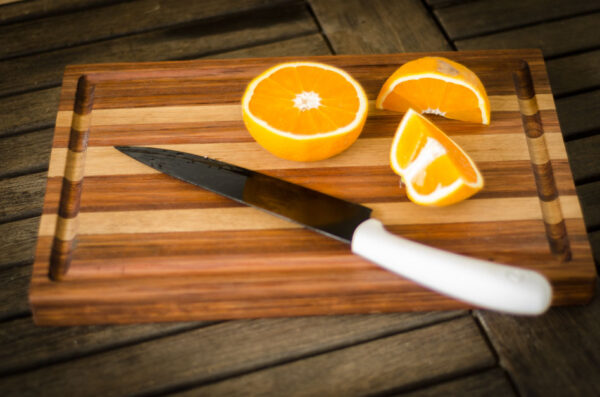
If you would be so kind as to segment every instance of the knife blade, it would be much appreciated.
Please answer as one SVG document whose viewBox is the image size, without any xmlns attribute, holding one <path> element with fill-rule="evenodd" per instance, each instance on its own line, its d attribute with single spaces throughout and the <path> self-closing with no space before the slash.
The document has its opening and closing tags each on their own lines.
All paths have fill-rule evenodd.
<svg viewBox="0 0 600 397">
<path fill-rule="evenodd" d="M 142 163 L 170 176 L 295 223 L 350 245 L 352 252 L 386 269 L 439 293 L 481 308 L 522 315 L 537 315 L 547 311 L 552 299 L 552 287 L 546 278 L 538 272 L 513 266 L 504 265 L 452 253 L 411 241 L 388 232 L 380 221 L 371 217 L 372 209 L 285 180 L 207 157 L 176 151 L 150 147 L 116 146 L 117 150 Z"/>
</svg>

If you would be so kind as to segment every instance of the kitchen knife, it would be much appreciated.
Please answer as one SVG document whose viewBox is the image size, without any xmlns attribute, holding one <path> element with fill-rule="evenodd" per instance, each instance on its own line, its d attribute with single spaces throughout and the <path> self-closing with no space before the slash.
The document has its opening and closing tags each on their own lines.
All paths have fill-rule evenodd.
<svg viewBox="0 0 600 397">
<path fill-rule="evenodd" d="M 344 200 L 275 177 L 202 156 L 169 150 L 146 147 L 118 146 L 118 150 L 134 159 L 168 175 L 277 216 L 351 245 L 352 252 L 388 270 L 437 292 L 482 308 L 515 314 L 528 315 L 542 314 L 549 306 L 552 298 L 552 288 L 544 276 L 537 272 L 512 266 L 507 266 L 444 251 L 405 239 L 388 232 L 379 221 L 371 217 L 371 208 Z"/>
</svg>

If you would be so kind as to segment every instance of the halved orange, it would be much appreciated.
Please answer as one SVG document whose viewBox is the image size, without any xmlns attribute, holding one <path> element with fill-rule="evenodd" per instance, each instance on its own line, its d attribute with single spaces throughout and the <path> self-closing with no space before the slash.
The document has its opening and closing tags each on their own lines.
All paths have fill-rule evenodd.
<svg viewBox="0 0 600 397">
<path fill-rule="evenodd" d="M 490 103 L 484 87 L 477 75 L 472 71 L 463 65 L 442 57 L 423 57 L 406 63 L 399 68 L 389 77 L 380 90 L 376 103 L 376 108 L 405 112 L 411 107 L 420 113 L 427 113 L 440 115 L 451 119 L 488 124 L 490 123 Z"/>
<path fill-rule="evenodd" d="M 330 65 L 313 62 L 290 62 L 273 66 L 255 78 L 249 83 L 242 99 L 243 120 L 249 132 L 258 143 L 273 154 L 284 159 L 300 161 L 313 161 L 329 158 L 345 150 L 358 138 L 367 117 L 368 102 L 363 87 L 346 72 Z"/>
<path fill-rule="evenodd" d="M 393 140 L 390 156 L 390 163 L 393 170 L 399 175 L 406 186 L 407 195 L 410 200 L 418 204 L 430 206 L 443 206 L 453 204 L 466 199 L 483 188 L 483 178 L 474 162 L 456 143 L 441 130 L 423 116 L 409 107 L 399 126 Z"/>
</svg>

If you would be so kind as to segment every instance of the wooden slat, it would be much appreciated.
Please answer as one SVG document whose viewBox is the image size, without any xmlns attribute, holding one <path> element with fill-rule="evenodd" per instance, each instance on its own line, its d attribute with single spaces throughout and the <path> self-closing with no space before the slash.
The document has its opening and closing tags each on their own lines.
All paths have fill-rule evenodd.
<svg viewBox="0 0 600 397">
<path fill-rule="evenodd" d="M 2 160 L 2 167 L 0 167 L 0 178 L 4 178 L 23 174 L 43 171 L 48 168 L 49 157 L 52 144 L 53 129 L 51 128 L 41 130 L 19 135 L 2 138 L 0 138 L 0 157 Z"/>
<path fill-rule="evenodd" d="M 355 0 L 348 1 L 342 0 L 331 1 L 327 0 L 310 0 L 309 2 L 328 40 L 336 54 L 373 53 L 385 53 L 419 51 L 449 50 L 451 48 L 421 2 L 417 0 L 410 0 L 395 2 L 377 0 L 366 2 Z"/>
<path fill-rule="evenodd" d="M 459 378 L 410 392 L 400 394 L 403 397 L 434 397 L 451 396 L 492 397 L 517 396 L 507 376 L 501 369 L 497 367 L 491 370 Z"/>
<path fill-rule="evenodd" d="M 0 95 L 40 88 L 60 85 L 65 65 L 74 64 L 104 62 L 130 62 L 153 61 L 196 58 L 216 53 L 222 53 L 267 42 L 274 42 L 285 38 L 317 32 L 318 28 L 304 5 L 295 3 L 252 11 L 227 17 L 226 21 L 211 19 L 173 28 L 161 30 L 73 47 L 7 60 L 0 64 L 0 74 L 6 77 L 0 81 Z"/>
<path fill-rule="evenodd" d="M 42 90 L 8 97 L 0 98 L 0 107 L 5 112 L 3 117 L 0 120 L 0 137 L 16 133 L 46 128 L 53 126 L 55 119 L 59 101 L 60 91 L 59 87 Z"/>
<path fill-rule="evenodd" d="M 226 282 L 233 284 L 239 281 L 247 284 L 253 280 L 248 274 L 249 265 L 257 272 L 279 273 L 279 279 L 291 276 L 300 277 L 301 272 L 306 270 L 306 277 L 334 277 L 337 272 L 343 272 L 345 267 L 352 267 L 351 275 L 341 274 L 336 278 L 342 282 L 345 276 L 347 282 L 361 282 L 361 271 L 365 277 L 373 274 L 375 269 L 372 264 L 359 260 L 351 255 L 344 244 L 307 230 L 300 229 L 280 230 L 253 230 L 250 236 L 243 232 L 219 231 L 169 234 L 165 233 L 149 233 L 133 235 L 120 235 L 118 246 L 113 243 L 114 250 L 106 250 L 106 246 L 111 243 L 111 236 L 97 235 L 80 235 L 78 239 L 79 246 L 69 273 L 70 279 L 90 280 L 95 277 L 117 277 L 125 273 L 129 276 L 134 276 L 186 274 L 190 276 L 206 273 L 205 277 L 198 282 L 196 292 L 200 292 L 200 283 L 210 285 L 212 276 L 215 283 Z M 534 264 L 542 264 L 550 259 L 543 223 L 539 221 L 488 222 L 473 222 L 456 225 L 438 223 L 426 225 L 392 225 L 387 228 L 394 233 L 432 246 L 470 256 L 479 256 L 502 263 L 513 261 Z M 582 228 L 569 237 L 577 248 L 587 241 L 586 229 Z M 527 238 L 529 251 L 522 254 L 515 253 L 513 247 Z M 469 232 L 469 239 L 456 241 L 454 234 Z M 299 267 L 297 263 L 323 255 L 322 260 L 307 263 Z M 41 247 L 51 242 L 48 237 L 42 237 Z M 227 254 L 233 245 L 237 248 L 235 255 Z M 148 261 L 147 251 L 153 252 L 153 262 Z M 248 259 L 258 254 L 263 261 Z M 207 258 L 201 262 L 194 255 L 202 255 Z M 281 253 L 280 245 L 286 245 L 286 251 Z M 390 276 L 388 281 L 393 282 L 395 278 Z M 242 284 L 237 284 L 238 292 Z"/>
<path fill-rule="evenodd" d="M 32 268 L 31 264 L 11 266 L 1 266 L 5 263 L 0 263 L 0 302 L 3 302 L 0 306 L 0 321 L 16 316 L 30 315 L 28 299 L 28 286 L 30 282 Z M 2 256 L 2 262 L 6 259 Z M 29 262 L 32 262 L 32 257 Z"/>
<path fill-rule="evenodd" d="M 434 8 L 438 8 L 450 6 L 464 3 L 469 2 L 482 1 L 480 0 L 425 0 L 425 3 L 429 5 L 430 7 Z"/>
<path fill-rule="evenodd" d="M 600 131 L 600 89 L 588 92 L 556 99 L 557 111 L 562 129 L 566 139 L 572 139 L 576 137 L 581 133 L 594 133 Z"/>
<path fill-rule="evenodd" d="M 50 366 L 0 379 L 0 387 L 7 395 L 19 395 L 28 390 L 43 390 L 46 395 L 72 394 L 85 395 L 106 395 L 108 384 L 112 395 L 127 395 L 164 392 L 177 389 L 184 385 L 207 382 L 262 368 L 367 341 L 455 317 L 458 312 L 440 312 L 419 314 L 350 316 L 238 321 L 228 322 L 150 341 Z M 480 366 L 490 365 L 490 357 L 486 347 L 476 343 L 482 337 L 464 321 L 450 322 L 449 330 L 453 330 L 475 344 L 475 348 L 458 337 L 454 341 L 461 347 L 451 350 L 464 359 L 462 366 Z M 428 340 L 446 334 L 442 332 L 428 332 L 426 327 L 422 338 L 408 338 L 414 343 L 407 346 L 420 346 Z M 430 344 L 430 357 L 439 357 L 436 353 L 438 344 Z M 413 355 L 417 356 L 423 354 L 423 349 L 417 348 Z M 452 360 L 457 366 L 461 366 L 460 360 Z M 404 362 L 396 355 L 393 360 Z M 423 375 L 415 372 L 413 376 L 418 377 Z"/>
<path fill-rule="evenodd" d="M 249 391 L 256 395 L 319 396 L 354 396 L 375 395 L 392 391 L 397 392 L 415 385 L 487 368 L 494 365 L 494 358 L 471 318 L 463 318 L 425 328 L 380 339 L 341 350 L 316 356 L 263 370 L 190 390 L 176 396 L 205 396 L 242 395 Z"/>
<path fill-rule="evenodd" d="M 326 42 L 320 33 L 316 33 L 305 36 L 293 38 L 260 45 L 212 55 L 206 58 L 248 58 L 261 56 L 261 54 L 276 54 L 279 56 L 294 56 L 303 57 L 307 54 L 316 55 L 331 55 L 330 50 Z"/>
<path fill-rule="evenodd" d="M 531 1 L 513 0 L 488 0 L 484 1 L 470 2 L 435 10 L 435 14 L 450 38 L 454 40 L 477 36 L 530 24 L 543 22 L 554 19 L 568 17 L 589 12 L 600 10 L 600 6 L 597 2 L 584 0 L 575 0 L 566 2 L 562 0 L 535 0 Z"/>
<path fill-rule="evenodd" d="M 99 64 L 92 66 L 69 67 L 66 72 L 66 80 L 63 92 L 64 97 L 60 110 L 67 111 L 71 109 L 75 86 L 74 82 L 81 73 L 103 73 L 118 68 L 123 71 L 114 78 L 129 80 L 129 84 L 122 85 L 122 81 L 103 81 L 100 85 L 104 88 L 96 93 L 94 104 L 94 110 L 139 107 L 207 105 L 212 104 L 230 105 L 239 103 L 239 98 L 246 86 L 248 81 L 274 62 L 297 59 L 298 58 L 274 58 L 270 61 L 258 60 L 248 61 L 246 68 L 240 68 L 228 61 L 178 62 L 167 62 L 144 65 L 145 71 L 137 70 L 135 76 L 131 75 L 137 64 Z M 514 99 L 514 86 L 510 78 L 499 78 L 501 69 L 510 66 L 503 62 L 515 62 L 515 56 L 521 56 L 529 61 L 541 105 L 546 109 L 553 107 L 553 100 L 541 102 L 542 95 L 551 94 L 551 90 L 547 80 L 545 66 L 534 50 L 524 51 L 503 51 L 486 53 L 488 57 L 495 55 L 498 62 L 490 64 L 481 53 L 474 52 L 452 53 L 444 52 L 430 53 L 430 55 L 449 56 L 476 69 L 481 80 L 485 84 L 494 106 L 499 106 L 498 111 L 513 110 L 519 105 Z M 352 56 L 332 58 L 314 57 L 305 59 L 332 63 L 346 70 L 360 81 L 370 99 L 374 101 L 384 80 L 402 63 L 415 58 L 418 54 L 407 55 L 394 54 L 390 55 L 371 55 L 370 62 L 381 62 L 376 74 L 359 66 Z M 227 74 L 228 78 L 204 81 L 202 77 L 206 72 L 205 68 L 216 68 Z M 222 88 L 222 95 L 216 96 L 214 91 L 206 91 L 206 84 L 219 84 Z M 170 78 L 178 78 L 178 74 L 184 84 L 171 84 Z M 157 73 L 162 74 L 165 79 L 153 80 Z M 188 71 L 182 71 L 187 65 Z"/>
<path fill-rule="evenodd" d="M 78 219 L 79 225 L 79 233 L 83 235 L 122 234 L 173 232 L 189 232 L 234 230 L 262 230 L 300 228 L 301 226 L 247 206 L 230 208 L 155 209 L 142 211 L 129 208 L 125 211 L 105 212 L 81 212 Z M 434 212 L 422 207 L 416 207 L 410 202 L 378 203 L 363 203 L 374 210 L 374 216 L 387 224 L 422 224 L 505 221 L 538 220 L 542 217 L 537 196 L 520 198 L 480 199 L 474 198 L 451 207 L 444 207 Z M 565 218 L 581 218 L 577 199 L 574 195 L 561 197 L 560 201 Z M 41 217 L 40 236 L 50 236 L 55 234 L 56 215 L 48 214 Z"/>
<path fill-rule="evenodd" d="M 133 174 L 113 176 L 86 176 L 86 196 L 79 206 L 83 212 L 164 209 L 211 208 L 235 207 L 240 205 L 228 199 L 161 174 Z M 409 200 L 398 189 L 398 177 L 392 173 L 387 165 L 362 167 L 358 170 L 353 168 L 353 175 L 340 175 L 340 168 L 323 168 L 316 171 L 311 170 L 311 177 L 307 176 L 305 170 L 301 168 L 266 170 L 268 174 L 355 202 L 387 202 L 395 200 L 405 202 Z M 482 199 L 517 196 L 533 196 L 537 194 L 529 161 L 506 161 L 501 169 L 497 168 L 493 162 L 481 162 L 477 164 L 485 179 L 486 188 L 475 197 Z M 554 175 L 561 195 L 575 195 L 575 188 L 571 179 L 567 160 L 554 160 L 553 165 Z M 58 177 L 50 177 L 46 192 L 59 192 L 63 181 Z M 50 213 L 58 208 L 58 201 L 54 195 L 47 203 L 46 213 Z M 511 184 L 506 183 L 507 176 L 518 174 Z M 131 187 L 136 189 L 136 196 L 131 198 Z M 367 193 L 364 188 L 365 183 L 371 187 Z"/>
<path fill-rule="evenodd" d="M 44 188 L 46 180 L 46 171 L 22 176 L 3 180 L 0 180 L 0 223 L 7 222 L 19 218 L 40 216 L 44 197 Z"/>
<path fill-rule="evenodd" d="M 59 92 L 58 87 L 42 90 L 0 99 L 0 108 L 7 109 L 6 117 L 0 118 L 0 138 L 4 135 L 13 134 L 38 128 L 42 128 L 53 125 L 56 117 L 56 109 L 58 108 Z M 300 55 L 307 51 L 314 51 L 318 54 L 328 54 L 327 50 L 320 35 L 311 35 L 303 38 L 291 39 L 280 43 L 254 47 L 248 49 L 222 53 L 213 57 L 224 58 L 243 56 L 261 56 L 279 50 L 283 45 L 285 50 L 280 53 L 287 56 Z"/>
<path fill-rule="evenodd" d="M 133 92 L 129 104 L 119 106 L 119 101 L 126 100 L 121 96 L 126 92 L 119 92 L 118 88 L 111 88 L 114 92 L 112 97 L 102 97 L 100 92 L 94 104 L 94 115 L 91 126 L 109 126 L 151 124 L 164 124 L 172 122 L 174 117 L 181 124 L 208 122 L 241 121 L 241 109 L 238 92 L 243 91 L 246 81 L 235 81 L 229 88 L 237 92 L 228 97 L 223 98 L 221 103 L 213 104 L 203 102 L 202 94 L 198 94 L 194 102 L 184 98 L 176 99 L 171 96 L 177 94 L 176 90 L 184 90 L 183 87 L 175 87 L 166 92 L 162 91 L 160 85 L 154 88 L 157 95 L 163 95 L 165 103 L 157 102 L 160 98 L 153 98 L 153 106 L 143 101 L 144 97 L 136 98 Z M 512 115 L 503 112 L 518 112 L 519 104 L 516 97 L 508 95 L 489 95 L 490 106 L 492 110 L 492 120 L 499 121 L 511 121 L 516 124 L 514 117 L 510 120 Z M 367 91 L 373 98 L 368 100 L 369 111 L 372 116 L 398 116 L 393 119 L 395 125 L 402 113 L 395 113 L 375 108 L 375 99 L 376 92 Z M 539 104 L 538 108 L 542 111 L 556 109 L 551 94 L 540 93 L 536 96 Z M 483 132 L 490 134 L 497 129 L 506 132 L 505 126 L 498 124 L 490 127 L 477 124 L 463 125 L 463 131 L 478 129 Z M 59 110 L 56 122 L 57 127 L 70 127 L 73 114 L 71 110 Z M 460 130 L 460 125 L 455 121 L 439 117 L 435 120 L 441 122 L 442 126 L 451 125 Z M 373 84 L 373 80 L 362 82 L 366 84 Z M 388 131 L 387 136 L 393 136 L 393 132 Z M 556 129 L 547 132 L 557 132 Z"/>
<path fill-rule="evenodd" d="M 545 57 L 557 56 L 577 51 L 593 49 L 600 46 L 600 35 L 594 34 L 600 21 L 600 13 L 589 13 L 591 14 L 550 22 L 546 22 L 531 26 L 469 39 L 455 41 L 455 45 L 459 50 L 497 48 L 541 48 Z"/>
<path fill-rule="evenodd" d="M 115 326 L 46 327 L 36 327 L 30 316 L 0 323 L 0 370 L 0 375 L 24 371 L 33 368 L 74 359 L 111 348 L 116 348 L 197 328 L 207 324 L 198 322 L 188 323 L 154 324 Z"/>
<path fill-rule="evenodd" d="M 543 316 L 536 318 L 514 317 L 487 312 L 478 312 L 484 328 L 500 358 L 500 364 L 509 371 L 518 389 L 520 395 L 536 395 L 540 394 L 593 396 L 600 394 L 600 379 L 597 375 L 600 364 L 600 324 L 598 320 L 600 313 L 600 296 L 597 294 L 592 303 L 586 306 L 566 308 L 555 308 Z"/>
<path fill-rule="evenodd" d="M 301 163 L 283 160 L 272 156 L 254 142 L 233 142 L 225 143 L 171 144 L 147 145 L 217 158 L 247 168 L 260 170 L 301 168 L 306 169 L 315 168 L 313 163 Z M 525 145 L 525 137 L 523 133 L 511 134 L 467 135 L 453 136 L 454 140 L 469 153 L 475 162 L 525 161 L 529 160 L 529 154 Z M 95 146 L 88 149 L 85 172 L 85 176 L 116 175 L 132 175 L 157 174 L 157 171 L 124 156 L 112 147 Z M 393 137 L 385 138 L 365 138 L 358 141 L 348 150 L 337 157 L 319 162 L 319 168 L 360 167 L 387 166 L 390 161 L 381 155 L 389 150 Z M 55 160 L 51 162 L 48 173 L 49 177 L 55 177 L 63 174 L 67 149 L 58 148 L 52 150 L 52 155 Z M 566 156 L 561 138 L 557 133 L 546 140 L 551 160 L 565 160 Z M 122 144 L 117 140 L 113 140 L 114 145 Z"/>
<path fill-rule="evenodd" d="M 600 179 L 600 163 L 598 160 L 600 157 L 600 134 L 596 134 L 591 136 L 572 140 L 566 143 L 566 147 L 570 160 L 572 172 L 576 183 L 582 183 Z"/>
<path fill-rule="evenodd" d="M 577 186 L 577 191 L 585 219 L 586 226 L 590 229 L 594 229 L 596 230 L 600 228 L 600 181 L 588 183 Z"/>
<path fill-rule="evenodd" d="M 548 72 L 552 88 L 553 94 L 562 96 L 584 90 L 594 89 L 600 87 L 600 68 L 597 66 L 600 65 L 600 50 L 596 50 L 574 55 L 557 58 L 547 61 Z"/>
<path fill-rule="evenodd" d="M 600 231 L 595 231 L 589 234 L 590 241 L 591 246 L 592 244 L 593 253 L 597 269 L 600 269 Z"/>
<path fill-rule="evenodd" d="M 286 2 L 285 0 L 247 0 L 235 1 L 213 0 L 198 2 L 184 2 L 176 0 L 168 0 L 158 3 L 154 0 L 139 0 L 131 2 L 121 3 L 93 9 L 89 9 L 49 18 L 0 26 L 0 37 L 4 38 L 4 44 L 0 49 L 0 58 L 16 56 L 62 48 L 113 37 L 136 33 L 175 25 L 202 19 L 219 17 L 233 12 L 243 12 L 254 8 Z"/>
<path fill-rule="evenodd" d="M 35 244 L 37 240 L 37 233 L 40 218 L 36 217 L 0 224 L 0 267 L 20 263 L 32 263 L 35 249 Z"/>
<path fill-rule="evenodd" d="M 118 0 L 87 0 L 84 2 L 77 0 L 42 0 L 28 1 L 20 0 L 16 1 L 12 0 L 4 0 L 4 2 L 13 2 L 16 4 L 6 5 L 1 8 L 0 17 L 0 23 L 4 24 L 9 23 L 26 20 L 39 18 L 55 14 L 70 12 L 86 8 L 118 2 Z"/>
</svg>

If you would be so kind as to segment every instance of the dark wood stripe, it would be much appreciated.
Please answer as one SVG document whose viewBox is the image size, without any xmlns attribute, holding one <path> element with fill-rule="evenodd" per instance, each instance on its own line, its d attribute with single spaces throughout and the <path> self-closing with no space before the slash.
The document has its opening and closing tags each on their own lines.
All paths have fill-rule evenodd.
<svg viewBox="0 0 600 397">
<path fill-rule="evenodd" d="M 77 86 L 75 95 L 74 112 L 79 115 L 86 115 L 91 113 L 93 104 L 94 92 L 95 91 L 94 84 L 92 83 L 87 75 L 83 75 L 78 79 Z"/>
<path fill-rule="evenodd" d="M 83 184 L 83 180 L 75 182 L 70 181 L 65 178 L 62 178 L 62 185 L 58 213 L 62 218 L 72 218 L 76 217 L 80 209 L 80 200 Z"/>
<path fill-rule="evenodd" d="M 348 282 L 366 277 L 376 268 L 351 254 L 348 246 L 318 233 L 304 229 L 276 229 L 278 230 L 230 231 L 96 235 L 79 235 L 77 251 L 68 274 L 69 279 L 91 279 L 113 275 L 128 276 L 172 274 L 201 274 L 205 277 L 215 277 L 215 282 L 225 277 L 233 283 L 264 274 L 285 274 L 295 277 L 334 277 L 336 272 L 344 272 Z M 489 222 L 473 222 L 453 224 L 407 225 L 391 225 L 387 228 L 397 235 L 438 248 L 503 263 L 533 266 L 547 265 L 553 261 L 554 256 L 548 249 L 544 223 L 536 220 Z M 580 253 L 588 239 L 584 228 L 571 225 L 574 231 L 575 251 Z M 40 237 L 37 255 L 40 261 L 51 242 L 52 237 Z M 528 239 L 528 252 L 515 252 L 514 247 L 522 243 L 523 239 Z M 457 235 L 469 234 L 469 239 L 456 240 Z M 251 275 L 247 272 L 250 265 L 256 273 Z"/>
<path fill-rule="evenodd" d="M 518 61 L 516 67 L 513 72 L 513 80 L 517 97 L 520 99 L 530 99 L 535 96 L 535 92 L 531 75 L 529 64 L 524 60 Z"/>
<path fill-rule="evenodd" d="M 569 239 L 567 233 L 565 222 L 563 219 L 560 223 L 554 224 L 544 223 L 548 239 L 552 252 L 562 255 L 564 260 L 566 261 L 570 260 L 572 255 L 571 250 L 569 244 Z"/>
<path fill-rule="evenodd" d="M 522 122 L 526 135 L 531 138 L 537 138 L 543 135 L 544 131 L 541 120 L 539 111 L 534 115 L 521 115 Z"/>
<path fill-rule="evenodd" d="M 80 210 L 86 212 L 105 211 L 198 208 L 217 208 L 239 206 L 236 202 L 192 185 L 161 174 L 143 174 L 145 175 L 99 176 L 85 176 L 85 190 L 82 196 Z M 328 194 L 355 202 L 378 202 L 407 201 L 404 191 L 399 185 L 399 177 L 387 166 L 314 168 L 309 172 L 305 169 L 263 170 L 267 174 L 309 187 Z M 476 198 L 525 197 L 538 194 L 530 161 L 504 161 L 500 167 L 497 162 L 482 162 L 477 164 L 485 179 L 485 188 L 477 194 Z M 564 195 L 575 195 L 576 191 L 570 176 L 568 160 L 555 160 L 553 166 L 556 180 L 560 183 L 560 193 Z M 58 194 L 61 188 L 62 177 L 51 177 L 46 188 L 47 196 L 44 210 L 46 214 L 55 213 L 59 205 Z M 510 176 L 512 183 L 505 183 Z"/>
<path fill-rule="evenodd" d="M 176 62 L 148 63 L 138 66 L 135 74 L 115 76 L 111 78 L 127 78 L 128 84 L 121 84 L 102 82 L 94 104 L 95 109 L 166 105 L 180 105 L 200 103 L 239 103 L 242 94 L 248 82 L 267 68 L 278 62 L 297 61 L 299 56 L 268 59 L 257 59 L 246 63 L 244 68 L 240 68 L 229 60 L 211 60 Z M 419 56 L 418 54 L 395 54 L 391 55 L 369 55 L 369 63 L 373 67 L 367 68 L 351 56 L 320 56 L 300 57 L 304 59 L 327 63 L 343 68 L 363 85 L 369 98 L 375 99 L 383 83 L 400 65 Z M 495 63 L 482 59 L 481 52 L 464 52 L 437 52 L 427 54 L 433 56 L 445 56 L 464 64 L 477 73 L 485 87 L 488 95 L 511 95 L 515 92 L 510 80 L 497 77 L 505 72 L 507 62 L 513 63 L 519 51 L 489 51 L 489 56 L 494 57 Z M 60 104 L 60 110 L 73 110 L 73 102 L 66 99 L 74 96 L 76 88 L 76 81 L 84 73 L 93 74 L 114 71 L 116 67 L 109 64 L 99 64 L 91 66 L 70 66 L 66 68 L 63 84 L 63 99 Z M 552 94 L 544 63 L 530 51 L 523 51 L 522 55 L 529 63 L 531 72 L 536 81 L 538 94 Z M 216 76 L 208 80 L 202 74 L 202 70 L 219 68 L 227 78 Z M 212 93 L 210 87 L 219 84 L 219 93 Z M 127 72 L 128 64 L 119 64 L 118 69 Z M 181 74 L 177 78 L 172 78 L 174 69 Z M 142 79 L 145 73 L 149 76 Z"/>
<path fill-rule="evenodd" d="M 76 152 L 84 152 L 88 146 L 89 134 L 89 124 L 88 127 L 85 131 L 81 131 L 71 127 L 70 131 L 68 145 L 69 150 Z M 76 113 L 74 119 L 79 117 Z"/>
<path fill-rule="evenodd" d="M 120 125 L 94 125 L 90 126 L 89 146 L 136 145 L 143 138 L 144 143 L 150 145 L 196 143 L 222 143 L 225 136 L 228 142 L 250 142 L 254 140 L 247 131 L 240 116 L 240 120 L 205 122 L 156 124 Z M 447 119 L 440 116 L 428 115 L 431 120 L 449 136 L 460 135 L 512 134 L 522 126 L 519 122 L 520 113 L 516 111 L 498 111 L 491 114 L 493 122 L 490 126 L 486 126 L 474 123 L 468 123 Z M 360 137 L 367 138 L 393 137 L 403 115 L 390 113 L 383 116 L 369 114 Z M 57 126 L 55 130 L 54 143 L 54 148 L 63 148 L 68 146 L 70 134 L 70 128 Z M 547 130 L 556 131 L 560 129 L 554 110 L 542 110 L 540 113 Z"/>
<path fill-rule="evenodd" d="M 537 190 L 539 197 L 542 201 L 551 201 L 556 199 L 559 195 L 558 190 L 557 190 L 553 173 L 553 168 L 551 162 L 547 162 L 541 165 L 535 164 L 531 164 L 536 182 Z"/>
<path fill-rule="evenodd" d="M 56 237 L 53 240 L 50 257 L 49 278 L 54 281 L 63 280 L 68 271 L 70 266 L 74 250 L 76 246 L 76 239 L 64 241 Z"/>
</svg>

